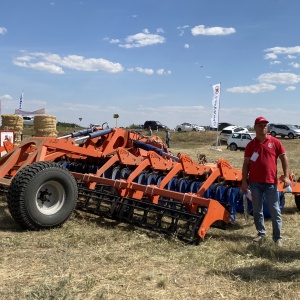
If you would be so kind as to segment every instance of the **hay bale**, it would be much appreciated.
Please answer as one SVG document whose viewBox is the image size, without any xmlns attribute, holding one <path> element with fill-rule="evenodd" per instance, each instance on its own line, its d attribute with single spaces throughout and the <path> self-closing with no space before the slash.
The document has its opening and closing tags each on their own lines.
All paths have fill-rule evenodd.
<svg viewBox="0 0 300 300">
<path fill-rule="evenodd" d="M 5 114 L 1 116 L 2 118 L 2 124 L 1 129 L 7 128 L 8 130 L 12 130 L 16 132 L 22 132 L 23 130 L 23 117 L 19 115 L 13 114 Z"/>
<path fill-rule="evenodd" d="M 41 114 L 43 115 L 35 115 L 34 118 L 34 128 L 35 136 L 47 136 L 56 137 L 58 133 L 56 129 L 56 123 L 57 125 L 56 116 Z"/>
<path fill-rule="evenodd" d="M 38 129 L 36 130 L 35 131 L 35 136 L 42 136 L 57 137 L 58 132 L 57 131 L 57 130 L 42 129 Z"/>
<path fill-rule="evenodd" d="M 22 138 L 22 134 L 19 132 L 15 132 L 14 135 L 14 142 L 15 144 L 19 144 L 21 142 Z"/>
</svg>

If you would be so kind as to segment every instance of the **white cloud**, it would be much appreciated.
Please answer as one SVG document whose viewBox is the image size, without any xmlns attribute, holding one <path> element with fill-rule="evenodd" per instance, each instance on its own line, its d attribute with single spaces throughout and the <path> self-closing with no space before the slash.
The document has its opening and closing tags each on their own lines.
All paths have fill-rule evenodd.
<svg viewBox="0 0 300 300">
<path fill-rule="evenodd" d="M 251 93 L 251 94 L 268 92 L 276 89 L 276 86 L 264 83 L 260 83 L 260 84 L 246 86 L 242 86 L 230 88 L 226 89 L 226 91 L 233 93 Z"/>
<path fill-rule="evenodd" d="M 138 111 L 151 112 L 168 112 L 168 114 L 179 113 L 197 113 L 202 111 L 206 108 L 203 106 L 169 106 L 151 107 L 142 107 L 142 106 L 137 108 Z"/>
<path fill-rule="evenodd" d="M 162 36 L 158 34 L 151 34 L 148 29 L 144 29 L 142 33 L 138 33 L 133 35 L 128 36 L 125 40 L 125 43 L 119 45 L 120 47 L 128 49 L 131 48 L 136 48 L 148 46 L 165 43 L 165 38 Z"/>
<path fill-rule="evenodd" d="M 284 90 L 288 91 L 292 91 L 296 90 L 296 87 L 294 86 L 289 86 Z"/>
<path fill-rule="evenodd" d="M 153 75 L 154 73 L 154 71 L 153 69 L 137 67 L 135 68 L 127 68 L 126 70 L 129 72 L 134 72 L 134 71 L 145 74 L 149 75 Z M 162 68 L 155 71 L 155 73 L 158 75 L 170 75 L 172 72 L 170 70 L 166 70 Z"/>
<path fill-rule="evenodd" d="M 184 48 L 187 49 L 190 47 L 189 44 L 184 44 Z"/>
<path fill-rule="evenodd" d="M 180 33 L 179 32 L 179 36 L 183 36 L 183 35 L 185 31 L 185 29 L 189 28 L 191 26 L 187 25 L 183 25 L 185 26 L 177 27 L 177 29 L 178 29 Z"/>
<path fill-rule="evenodd" d="M 292 73 L 264 73 L 266 74 L 262 74 L 257 78 L 259 82 L 264 83 L 291 84 L 295 84 L 299 82 L 300 82 L 300 76 Z"/>
<path fill-rule="evenodd" d="M 281 61 L 275 60 L 277 61 L 271 61 L 270 64 L 271 65 L 281 64 Z"/>
<path fill-rule="evenodd" d="M 1 96 L 0 95 L 0 99 L 5 100 L 13 100 L 13 99 L 10 95 L 6 94 Z"/>
<path fill-rule="evenodd" d="M 153 69 L 144 68 L 138 67 L 137 67 L 134 69 L 138 72 L 143 73 L 148 75 L 152 75 L 154 73 Z"/>
<path fill-rule="evenodd" d="M 7 29 L 3 27 L 0 27 L 0 34 L 4 35 L 5 33 L 6 35 Z"/>
<path fill-rule="evenodd" d="M 270 52 L 276 54 L 284 54 L 288 55 L 293 54 L 300 54 L 300 46 L 297 46 L 293 47 L 278 47 L 268 48 L 263 51 L 268 52 Z"/>
<path fill-rule="evenodd" d="M 199 35 L 214 35 L 212 36 L 221 35 L 229 35 L 235 33 L 236 31 L 234 28 L 230 27 L 231 28 L 219 27 L 207 27 L 206 29 L 204 25 L 200 25 L 193 27 L 191 30 L 192 35 L 196 36 Z"/>
<path fill-rule="evenodd" d="M 300 68 L 300 64 L 298 63 L 293 62 L 288 64 L 294 68 Z"/>
<path fill-rule="evenodd" d="M 164 73 L 164 69 L 160 69 L 155 72 L 159 75 L 163 75 Z"/>
<path fill-rule="evenodd" d="M 118 39 L 111 39 L 109 42 L 112 44 L 120 43 L 120 40 Z"/>
<path fill-rule="evenodd" d="M 64 74 L 64 72 L 61 67 L 58 66 L 53 64 L 42 62 L 33 63 L 29 63 L 25 61 L 20 61 L 16 60 L 12 62 L 16 65 L 16 66 L 33 69 L 40 71 L 43 71 L 56 74 Z"/>
<path fill-rule="evenodd" d="M 168 71 L 163 69 L 159 69 L 155 72 L 159 75 L 170 75 L 171 73 L 172 72 L 168 70 Z"/>
<path fill-rule="evenodd" d="M 273 53 L 267 53 L 264 57 L 264 59 L 277 59 L 277 55 Z"/>
<path fill-rule="evenodd" d="M 33 52 L 35 53 L 29 53 L 23 56 L 18 57 L 14 58 L 13 63 L 18 66 L 23 67 L 29 68 L 41 71 L 44 71 L 57 74 L 64 74 L 62 67 L 80 71 L 104 71 L 110 73 L 115 73 L 122 72 L 123 68 L 121 64 L 112 62 L 102 58 L 86 58 L 82 56 L 74 55 L 70 55 L 62 57 L 58 54 L 44 53 Z"/>
<path fill-rule="evenodd" d="M 264 73 L 266 74 L 261 74 L 257 79 L 260 83 L 258 84 L 246 86 L 241 86 L 229 88 L 226 91 L 233 93 L 262 93 L 272 91 L 276 89 L 276 86 L 272 84 L 287 84 L 291 85 L 300 82 L 300 76 L 292 73 Z M 293 86 L 286 87 L 286 91 L 291 91 L 297 89 Z"/>
<path fill-rule="evenodd" d="M 268 48 L 264 50 L 264 52 L 268 52 L 264 57 L 264 59 L 277 59 L 279 55 L 284 56 L 285 59 L 296 59 L 298 54 L 300 54 L 300 46 L 297 46 L 293 47 L 278 47 Z"/>
</svg>

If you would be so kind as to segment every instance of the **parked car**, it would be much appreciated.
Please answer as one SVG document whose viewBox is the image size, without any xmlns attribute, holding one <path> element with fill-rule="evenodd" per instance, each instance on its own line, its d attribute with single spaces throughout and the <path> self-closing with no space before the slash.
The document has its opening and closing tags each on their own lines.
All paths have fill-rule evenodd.
<svg viewBox="0 0 300 300">
<path fill-rule="evenodd" d="M 161 122 L 157 121 L 146 121 L 144 124 L 144 130 L 148 130 L 150 125 L 152 130 L 164 130 L 169 128 L 167 126 L 162 124 Z"/>
<path fill-rule="evenodd" d="M 238 133 L 236 132 L 243 133 L 248 133 L 248 129 L 243 127 L 237 126 L 228 126 L 221 131 L 220 136 L 220 141 L 227 141 L 229 137 L 232 133 Z"/>
<path fill-rule="evenodd" d="M 270 131 L 274 124 L 272 123 L 268 123 L 267 132 L 268 133 L 270 133 Z"/>
<path fill-rule="evenodd" d="M 34 125 L 34 117 L 32 116 L 23 116 L 23 125 L 26 126 L 30 126 Z"/>
<path fill-rule="evenodd" d="M 235 151 L 239 149 L 245 149 L 247 145 L 251 140 L 255 138 L 256 134 L 254 133 L 232 133 L 229 137 L 227 141 L 227 149 L 230 149 L 231 151 Z"/>
<path fill-rule="evenodd" d="M 218 130 L 221 131 L 225 128 L 231 126 L 236 126 L 234 124 L 225 122 L 220 122 L 218 125 Z"/>
<path fill-rule="evenodd" d="M 273 125 L 270 129 L 270 135 L 273 135 L 271 136 L 275 137 L 278 135 L 279 135 L 283 138 L 287 136 L 287 137 L 291 139 L 300 137 L 300 129 L 298 128 L 294 125 L 276 124 L 273 124 Z"/>
<path fill-rule="evenodd" d="M 234 124 L 225 122 L 222 122 L 218 123 L 218 128 L 212 128 L 210 127 L 211 130 L 215 130 L 216 131 L 218 129 L 220 131 L 229 126 L 235 126 Z"/>
<path fill-rule="evenodd" d="M 181 132 L 196 131 L 205 131 L 205 128 L 202 126 L 196 125 L 198 124 L 193 124 L 185 122 L 185 123 L 180 124 L 175 127 L 175 131 Z"/>
</svg>

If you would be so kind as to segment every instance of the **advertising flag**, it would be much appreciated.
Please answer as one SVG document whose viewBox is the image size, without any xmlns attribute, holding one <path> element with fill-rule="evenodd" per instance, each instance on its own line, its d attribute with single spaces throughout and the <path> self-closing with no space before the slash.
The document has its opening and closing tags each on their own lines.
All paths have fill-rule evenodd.
<svg viewBox="0 0 300 300">
<path fill-rule="evenodd" d="M 19 109 L 22 109 L 22 105 L 23 99 L 24 91 L 21 93 L 19 105 Z"/>
<path fill-rule="evenodd" d="M 210 127 L 213 128 L 218 128 L 219 118 L 220 99 L 220 83 L 212 86 L 213 90 L 213 98 L 212 102 L 213 110 Z"/>
</svg>

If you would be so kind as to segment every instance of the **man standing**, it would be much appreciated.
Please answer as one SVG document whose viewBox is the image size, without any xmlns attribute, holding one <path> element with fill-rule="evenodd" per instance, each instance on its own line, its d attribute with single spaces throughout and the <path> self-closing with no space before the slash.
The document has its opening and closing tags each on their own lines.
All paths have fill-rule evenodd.
<svg viewBox="0 0 300 300">
<path fill-rule="evenodd" d="M 166 131 L 166 144 L 169 149 L 170 147 L 170 133 L 168 129 L 164 130 Z"/>
<path fill-rule="evenodd" d="M 256 133 L 256 137 L 250 142 L 248 144 L 245 150 L 242 172 L 242 191 L 246 193 L 249 185 L 252 196 L 253 212 L 254 222 L 258 235 L 252 240 L 255 242 L 260 242 L 266 235 L 266 231 L 264 223 L 263 206 L 263 196 L 267 202 L 270 212 L 272 220 L 273 236 L 273 240 L 278 246 L 282 246 L 282 240 L 281 233 L 282 221 L 277 188 L 277 159 L 280 159 L 284 176 L 283 181 L 284 187 L 290 186 L 289 171 L 289 167 L 285 149 L 281 142 L 277 139 L 267 134 L 267 125 L 269 122 L 262 116 L 255 119 L 254 129 Z"/>
</svg>

